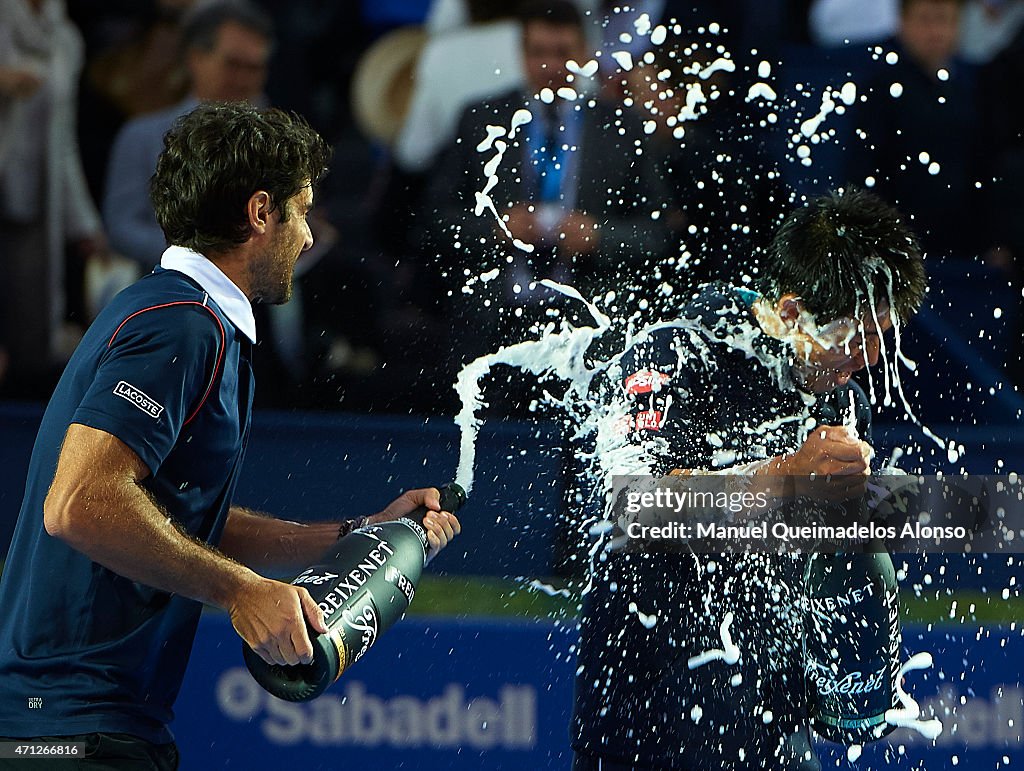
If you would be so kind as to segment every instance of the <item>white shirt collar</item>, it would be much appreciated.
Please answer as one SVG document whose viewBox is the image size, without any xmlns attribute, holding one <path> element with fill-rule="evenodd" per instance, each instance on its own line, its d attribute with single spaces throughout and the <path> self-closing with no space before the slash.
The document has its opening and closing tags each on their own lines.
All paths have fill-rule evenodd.
<svg viewBox="0 0 1024 771">
<path fill-rule="evenodd" d="M 181 246 L 170 246 L 163 253 L 160 262 L 162 268 L 182 273 L 197 282 L 202 288 L 216 303 L 229 319 L 251 342 L 256 343 L 256 326 L 251 303 L 239 287 L 235 284 L 210 260 L 201 254 Z"/>
</svg>

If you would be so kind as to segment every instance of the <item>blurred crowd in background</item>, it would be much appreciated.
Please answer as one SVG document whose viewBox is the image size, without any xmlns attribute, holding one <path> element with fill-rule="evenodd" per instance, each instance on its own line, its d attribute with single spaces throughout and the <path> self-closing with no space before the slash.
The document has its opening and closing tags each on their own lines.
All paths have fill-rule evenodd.
<svg viewBox="0 0 1024 771">
<path fill-rule="evenodd" d="M 1017 74 L 1024 72 L 1024 0 L 349 0 L 0 0 L 0 398 L 45 399 L 85 326 L 111 294 L 157 264 L 165 244 L 148 202 L 148 184 L 166 131 L 176 118 L 203 100 L 243 100 L 299 112 L 332 143 L 336 154 L 311 216 L 316 245 L 298 263 L 296 300 L 283 307 L 259 307 L 259 405 L 425 414 L 455 410 L 454 377 L 462 363 L 573 311 L 530 285 L 530 278 L 553 278 L 606 298 L 606 307 L 638 324 L 665 317 L 701 280 L 750 277 L 778 219 L 805 195 L 852 183 L 872 188 L 912 217 L 933 273 L 998 289 L 939 308 L 954 328 L 969 315 L 1015 314 L 994 296 L 1020 300 L 1018 255 L 1024 254 L 1024 144 Z M 975 340 L 992 364 L 1020 383 L 1020 363 Z M 857 99 L 821 100 L 854 82 Z M 524 106 L 534 118 L 508 135 Z M 530 253 L 513 245 L 513 237 L 534 246 Z"/>
</svg>

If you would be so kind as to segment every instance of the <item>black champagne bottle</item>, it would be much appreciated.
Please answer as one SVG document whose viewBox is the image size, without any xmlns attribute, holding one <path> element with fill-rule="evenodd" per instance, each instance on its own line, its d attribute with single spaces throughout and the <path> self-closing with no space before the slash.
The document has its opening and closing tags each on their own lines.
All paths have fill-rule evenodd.
<svg viewBox="0 0 1024 771">
<path fill-rule="evenodd" d="M 808 606 L 805 621 L 805 681 L 811 723 L 816 733 L 829 740 L 844 744 L 862 744 L 880 738 L 894 729 L 885 720 L 886 710 L 899 706 L 897 683 L 901 653 L 901 638 L 898 603 L 898 589 L 892 559 L 879 542 L 867 547 L 878 551 L 811 555 L 804 575 Z"/>
<path fill-rule="evenodd" d="M 307 568 L 290 582 L 294 585 L 305 587 L 323 612 L 328 634 L 319 634 L 307 625 L 314 652 L 312 663 L 292 666 L 268 664 L 243 642 L 243 658 L 254 679 L 271 694 L 287 701 L 307 701 L 319 695 L 338 679 L 344 671 L 361 658 L 384 632 L 400 619 L 411 603 L 426 560 L 428 538 L 421 522 L 428 510 L 421 508 L 406 517 L 393 521 L 361 527 L 340 540 L 331 555 L 321 563 Z M 442 511 L 456 512 L 466 500 L 466 494 L 459 485 L 452 483 L 440 489 Z"/>
</svg>

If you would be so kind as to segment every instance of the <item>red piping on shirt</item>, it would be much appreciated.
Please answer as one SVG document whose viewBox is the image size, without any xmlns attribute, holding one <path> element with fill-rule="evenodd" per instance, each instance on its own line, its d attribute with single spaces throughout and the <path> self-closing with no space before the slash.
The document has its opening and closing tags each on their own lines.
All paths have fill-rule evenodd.
<svg viewBox="0 0 1024 771">
<path fill-rule="evenodd" d="M 185 305 L 193 305 L 201 307 L 208 311 L 217 323 L 221 337 L 221 343 L 215 368 L 203 397 L 194 410 L 184 422 L 183 426 L 188 425 L 197 415 L 208 398 L 212 390 L 223 360 L 224 352 L 226 345 L 226 336 L 224 328 L 219 318 L 211 308 L 203 303 L 192 301 L 177 301 L 148 307 L 135 312 L 128 316 L 117 328 L 108 342 L 108 350 L 122 328 L 133 318 L 145 312 L 169 307 Z"/>
</svg>

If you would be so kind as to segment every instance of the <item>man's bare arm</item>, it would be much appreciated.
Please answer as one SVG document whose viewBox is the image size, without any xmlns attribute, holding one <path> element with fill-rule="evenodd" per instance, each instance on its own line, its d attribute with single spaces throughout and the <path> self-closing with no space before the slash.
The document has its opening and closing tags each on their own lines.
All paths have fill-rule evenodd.
<svg viewBox="0 0 1024 771">
<path fill-rule="evenodd" d="M 339 522 L 301 523 L 274 518 L 270 515 L 240 507 L 232 506 L 219 545 L 220 551 L 257 572 L 273 574 L 294 573 L 319 560 L 338 540 L 341 526 Z"/>
<path fill-rule="evenodd" d="M 277 574 L 294 573 L 318 561 L 328 552 L 342 534 L 358 524 L 358 520 L 311 523 L 300 523 L 274 518 L 269 515 L 239 507 L 232 507 L 219 546 L 221 551 L 256 571 Z M 372 524 L 393 520 L 410 513 L 422 505 L 429 509 L 423 520 L 432 557 L 462 530 L 457 519 L 453 514 L 438 511 L 440 504 L 437 490 L 430 488 L 409 491 L 394 501 L 384 510 L 367 517 L 365 522 Z"/>
<path fill-rule="evenodd" d="M 46 531 L 120 576 L 163 590 L 227 609 L 238 634 L 269 662 L 287 664 L 311 660 L 312 648 L 306 631 L 305 618 L 319 631 L 325 631 L 321 613 L 306 590 L 265 578 L 181 531 L 169 516 L 158 507 L 139 483 L 150 471 L 127 445 L 104 431 L 72 423 L 64 439 L 55 476 L 44 505 L 44 524 Z"/>
</svg>

